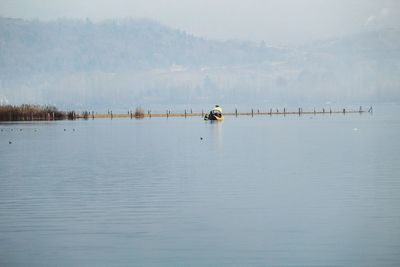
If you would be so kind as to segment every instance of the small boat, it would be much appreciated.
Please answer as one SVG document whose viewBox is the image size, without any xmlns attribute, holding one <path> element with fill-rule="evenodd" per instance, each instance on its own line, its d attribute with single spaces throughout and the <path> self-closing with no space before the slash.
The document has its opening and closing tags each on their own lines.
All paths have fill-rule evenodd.
<svg viewBox="0 0 400 267">
<path fill-rule="evenodd" d="M 220 108 L 219 105 L 216 105 L 210 112 L 210 113 L 205 115 L 204 120 L 221 121 L 224 119 L 224 115 L 223 117 L 221 106 Z"/>
</svg>

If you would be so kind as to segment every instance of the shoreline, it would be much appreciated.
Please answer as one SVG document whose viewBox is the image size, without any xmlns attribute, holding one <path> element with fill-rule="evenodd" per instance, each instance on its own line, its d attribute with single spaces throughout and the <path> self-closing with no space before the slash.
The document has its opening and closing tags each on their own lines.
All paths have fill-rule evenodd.
<svg viewBox="0 0 400 267">
<path fill-rule="evenodd" d="M 123 118 L 136 119 L 158 117 L 185 117 L 203 117 L 209 112 L 196 112 L 184 110 L 182 113 L 172 112 L 168 110 L 164 113 L 152 113 L 149 109 L 146 113 L 142 108 L 137 108 L 134 112 L 131 110 L 126 113 L 113 114 L 112 109 L 107 113 L 96 113 L 93 111 L 84 111 L 80 112 L 70 111 L 59 111 L 56 107 L 50 106 L 20 105 L 22 106 L 4 106 L 0 107 L 0 122 L 31 121 L 53 121 L 57 120 L 96 119 L 104 119 Z M 252 109 L 244 112 L 239 112 L 237 108 L 235 108 L 234 112 L 224 112 L 223 116 L 252 116 L 278 116 L 295 115 L 299 116 L 306 115 L 327 115 L 338 114 L 373 113 L 372 106 L 365 110 L 360 106 L 358 110 L 353 109 L 353 110 L 344 108 L 339 110 L 326 109 L 324 108 L 318 110 L 316 109 L 303 111 L 303 107 L 296 110 L 288 110 L 284 108 L 280 110 L 271 108 L 266 111 Z"/>
</svg>

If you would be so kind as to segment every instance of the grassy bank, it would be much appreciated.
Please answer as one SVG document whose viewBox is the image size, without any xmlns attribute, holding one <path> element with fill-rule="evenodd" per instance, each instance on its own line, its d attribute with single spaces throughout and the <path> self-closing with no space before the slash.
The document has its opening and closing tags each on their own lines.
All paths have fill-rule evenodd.
<svg viewBox="0 0 400 267">
<path fill-rule="evenodd" d="M 45 120 L 60 120 L 65 119 L 70 117 L 70 114 L 60 111 L 54 106 L 48 106 L 34 105 L 22 104 L 24 105 L 16 106 L 8 105 L 4 106 L 0 106 L 0 121 L 24 121 Z"/>
</svg>

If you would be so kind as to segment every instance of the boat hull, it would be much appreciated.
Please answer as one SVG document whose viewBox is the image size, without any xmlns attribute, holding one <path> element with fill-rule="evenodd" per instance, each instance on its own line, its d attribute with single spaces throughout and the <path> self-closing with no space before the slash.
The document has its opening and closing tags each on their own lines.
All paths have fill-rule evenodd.
<svg viewBox="0 0 400 267">
<path fill-rule="evenodd" d="M 208 115 L 208 120 L 213 121 L 220 121 L 224 120 L 224 116 L 222 115 L 220 116 L 222 117 L 220 117 L 213 115 Z"/>
<path fill-rule="evenodd" d="M 209 114 L 207 118 L 208 120 L 215 121 L 220 121 L 224 120 L 224 116 L 223 115 L 219 116 L 217 116 L 213 114 Z"/>
</svg>

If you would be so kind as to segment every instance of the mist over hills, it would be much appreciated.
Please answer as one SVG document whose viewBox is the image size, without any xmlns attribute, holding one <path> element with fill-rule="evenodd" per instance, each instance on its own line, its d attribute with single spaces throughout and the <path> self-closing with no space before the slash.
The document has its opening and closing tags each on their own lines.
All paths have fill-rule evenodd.
<svg viewBox="0 0 400 267">
<path fill-rule="evenodd" d="M 51 22 L 29 21 L 2 18 L 0 24 L 0 31 L 2 43 L 2 72 L 8 75 L 15 75 L 45 72 L 53 73 L 66 71 L 70 72 L 81 71 L 98 71 L 113 72 L 154 68 L 165 68 L 174 64 L 195 66 L 210 65 L 222 65 L 242 64 L 259 62 L 268 58 L 269 54 L 275 53 L 276 49 L 256 46 L 249 43 L 211 41 L 196 37 L 181 31 L 171 29 L 150 20 L 139 19 L 111 20 L 98 23 L 92 23 L 88 20 L 60 20 Z"/>
<path fill-rule="evenodd" d="M 197 37 L 181 31 L 169 28 L 151 20 L 135 19 L 113 20 L 94 23 L 88 20 L 76 20 L 64 19 L 46 22 L 42 21 L 0 18 L 0 100 L 4 103 L 43 103 L 71 107 L 131 107 L 136 105 L 167 104 L 235 103 L 302 103 L 394 101 L 400 101 L 400 31 L 396 29 L 375 29 L 336 39 L 325 40 L 300 47 L 275 47 L 264 44 L 239 41 L 215 41 Z"/>
</svg>

